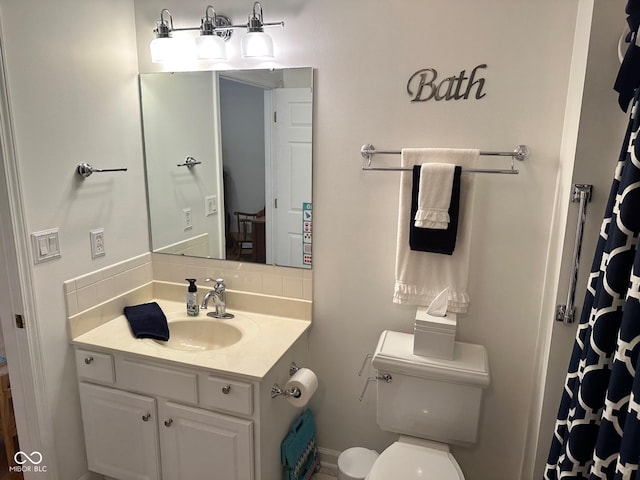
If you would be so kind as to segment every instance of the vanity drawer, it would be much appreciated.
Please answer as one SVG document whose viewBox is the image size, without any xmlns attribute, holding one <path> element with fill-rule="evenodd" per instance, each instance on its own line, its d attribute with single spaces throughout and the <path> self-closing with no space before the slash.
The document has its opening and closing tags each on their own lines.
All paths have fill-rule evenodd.
<svg viewBox="0 0 640 480">
<path fill-rule="evenodd" d="M 132 391 L 160 396 L 166 398 L 193 404 L 197 404 L 197 374 L 141 363 L 134 360 L 118 357 L 116 365 L 118 383 L 118 387 Z"/>
<path fill-rule="evenodd" d="M 115 375 L 112 355 L 108 354 L 95 352 L 76 348 L 75 353 L 76 366 L 78 377 L 82 379 L 91 380 L 99 382 L 113 384 L 115 381 Z"/>
<path fill-rule="evenodd" d="M 200 405 L 204 407 L 224 410 L 230 412 L 251 416 L 253 411 L 252 385 L 244 382 L 234 381 L 211 375 L 202 374 L 199 379 L 200 395 Z"/>
</svg>

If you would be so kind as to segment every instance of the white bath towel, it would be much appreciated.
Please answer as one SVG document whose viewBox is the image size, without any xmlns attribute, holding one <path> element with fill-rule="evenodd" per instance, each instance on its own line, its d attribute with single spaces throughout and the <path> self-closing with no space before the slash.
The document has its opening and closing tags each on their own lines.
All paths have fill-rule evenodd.
<svg viewBox="0 0 640 480">
<path fill-rule="evenodd" d="M 400 304 L 421 305 L 428 305 L 439 292 L 448 286 L 449 290 L 448 310 L 452 312 L 466 313 L 469 302 L 469 296 L 467 290 L 470 242 L 473 210 L 473 190 L 475 173 L 461 173 L 459 224 L 455 251 L 452 256 L 411 250 L 409 246 L 409 230 L 411 222 L 410 213 L 412 189 L 412 171 L 401 172 L 399 205 L 395 282 L 393 301 Z M 475 167 L 479 154 L 479 150 L 437 149 L 402 149 L 401 166 L 407 168 L 425 163 L 437 158 L 438 162 L 458 165 L 466 169 Z"/>
<path fill-rule="evenodd" d="M 418 194 L 418 208 L 415 215 L 414 221 L 414 225 L 420 228 L 439 229 L 443 230 L 447 229 L 450 221 L 449 210 L 452 192 L 452 188 L 455 168 L 455 164 L 433 162 L 435 163 L 422 163 L 420 171 L 420 178 Z"/>
</svg>

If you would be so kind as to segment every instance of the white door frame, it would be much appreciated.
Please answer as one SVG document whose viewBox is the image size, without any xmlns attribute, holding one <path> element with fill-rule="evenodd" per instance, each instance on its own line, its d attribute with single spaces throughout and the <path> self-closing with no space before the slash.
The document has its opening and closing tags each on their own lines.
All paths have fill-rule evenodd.
<svg viewBox="0 0 640 480">
<path fill-rule="evenodd" d="M 274 114 L 275 110 L 274 103 L 274 89 L 264 90 L 264 128 L 265 132 L 264 137 L 265 146 L 264 150 L 265 154 L 265 236 L 266 264 L 271 265 L 274 263 L 273 253 L 274 237 L 273 232 L 275 216 L 274 207 L 276 186 L 274 183 L 275 178 L 274 165 L 274 151 L 275 145 L 272 140 L 274 123 Z"/>
<path fill-rule="evenodd" d="M 0 29 L 0 224 L 0 262 L 3 266 L 0 270 L 0 284 L 6 286 L 0 293 L 1 316 L 0 321 L 7 354 L 14 408 L 21 449 L 29 453 L 39 451 L 44 459 L 40 465 L 47 468 L 46 479 L 58 479 L 52 428 L 46 396 L 39 324 L 37 316 L 27 228 L 24 210 L 19 170 L 17 161 L 7 79 L 3 35 Z M 26 325 L 24 329 L 15 328 L 14 315 L 22 315 Z M 27 480 L 42 478 L 42 473 L 24 472 Z"/>
</svg>

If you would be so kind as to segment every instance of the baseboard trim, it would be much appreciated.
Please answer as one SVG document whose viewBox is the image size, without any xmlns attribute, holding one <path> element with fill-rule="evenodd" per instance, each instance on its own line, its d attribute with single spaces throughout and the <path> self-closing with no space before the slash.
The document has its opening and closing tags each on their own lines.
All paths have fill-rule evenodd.
<svg viewBox="0 0 640 480">
<path fill-rule="evenodd" d="M 90 471 L 88 471 L 79 478 L 78 480 L 109 480 L 108 478 Z"/>
<path fill-rule="evenodd" d="M 339 456 L 341 452 L 320 447 L 318 447 L 318 452 L 320 459 L 320 465 L 321 467 L 320 472 L 328 475 L 337 476 L 337 461 Z"/>
</svg>

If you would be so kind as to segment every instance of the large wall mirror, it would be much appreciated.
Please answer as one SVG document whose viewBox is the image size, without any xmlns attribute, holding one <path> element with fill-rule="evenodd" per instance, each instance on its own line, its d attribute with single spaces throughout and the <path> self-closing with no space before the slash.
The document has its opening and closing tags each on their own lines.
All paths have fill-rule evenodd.
<svg viewBox="0 0 640 480">
<path fill-rule="evenodd" d="M 285 69 L 232 71 L 208 71 L 140 74 L 140 82 L 151 240 L 153 252 L 263 263 L 311 269 L 312 209 L 312 142 L 313 72 L 311 68 Z"/>
</svg>

